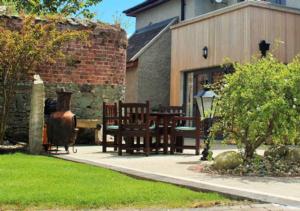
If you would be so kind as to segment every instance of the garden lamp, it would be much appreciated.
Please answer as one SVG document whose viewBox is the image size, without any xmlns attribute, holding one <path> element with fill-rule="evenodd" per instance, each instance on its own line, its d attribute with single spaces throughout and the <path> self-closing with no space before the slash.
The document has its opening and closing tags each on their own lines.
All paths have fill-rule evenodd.
<svg viewBox="0 0 300 211">
<path fill-rule="evenodd" d="M 210 140 L 208 137 L 210 129 L 211 128 L 214 115 L 214 109 L 215 111 L 214 104 L 214 100 L 218 97 L 215 92 L 211 91 L 213 90 L 203 89 L 205 90 L 200 91 L 194 96 L 197 102 L 198 108 L 200 113 L 200 117 L 204 124 L 204 136 L 206 140 L 206 144 L 204 149 L 202 153 L 202 157 L 201 160 L 207 160 L 207 158 L 209 154 L 210 144 Z"/>
<path fill-rule="evenodd" d="M 214 100 L 218 97 L 214 91 L 206 89 L 203 90 L 198 92 L 195 96 L 200 114 L 201 115 L 201 119 L 213 118 L 214 112 Z"/>
</svg>

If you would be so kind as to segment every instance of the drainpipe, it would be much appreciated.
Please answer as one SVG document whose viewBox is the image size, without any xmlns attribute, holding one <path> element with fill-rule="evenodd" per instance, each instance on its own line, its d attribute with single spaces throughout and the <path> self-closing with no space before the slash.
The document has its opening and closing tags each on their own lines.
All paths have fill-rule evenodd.
<svg viewBox="0 0 300 211">
<path fill-rule="evenodd" d="M 186 1 L 185 0 L 181 0 L 181 21 L 184 21 L 185 20 L 186 12 Z"/>
</svg>

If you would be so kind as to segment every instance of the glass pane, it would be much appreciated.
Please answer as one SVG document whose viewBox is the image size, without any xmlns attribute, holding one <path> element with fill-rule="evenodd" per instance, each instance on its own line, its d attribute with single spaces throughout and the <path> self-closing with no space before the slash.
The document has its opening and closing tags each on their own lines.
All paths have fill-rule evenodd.
<svg viewBox="0 0 300 211">
<path fill-rule="evenodd" d="M 211 116 L 211 107 L 213 102 L 213 98 L 203 98 L 204 113 L 204 117 L 207 118 Z"/>
<path fill-rule="evenodd" d="M 209 75 L 207 74 L 199 74 L 195 76 L 196 80 L 195 94 L 199 93 L 198 92 L 203 90 L 204 89 L 204 85 L 206 85 L 209 81 Z"/>
<path fill-rule="evenodd" d="M 186 100 L 186 116 L 193 116 L 193 110 L 194 96 L 193 91 L 194 83 L 193 85 L 194 72 L 193 74 L 192 72 L 187 74 L 187 81 L 186 94 L 187 92 L 186 97 L 187 97 Z"/>
</svg>

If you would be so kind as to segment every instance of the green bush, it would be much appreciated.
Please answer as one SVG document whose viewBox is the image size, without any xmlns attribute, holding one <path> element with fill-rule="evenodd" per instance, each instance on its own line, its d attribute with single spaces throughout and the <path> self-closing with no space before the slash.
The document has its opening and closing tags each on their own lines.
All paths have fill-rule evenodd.
<svg viewBox="0 0 300 211">
<path fill-rule="evenodd" d="M 223 86 L 220 91 L 220 98 L 217 103 L 217 114 L 221 117 L 221 121 L 213 127 L 213 131 L 223 130 L 225 138 L 237 140 L 236 141 L 242 152 L 244 160 L 252 160 L 254 156 L 256 149 L 263 144 L 267 143 L 276 145 L 283 144 L 293 144 L 299 135 L 300 111 L 300 61 L 298 57 L 293 60 L 290 64 L 286 65 L 280 62 L 271 54 L 266 57 L 261 59 L 253 59 L 250 63 L 241 64 L 237 63 L 233 64 L 235 71 L 233 74 L 226 75 L 223 82 Z"/>
</svg>

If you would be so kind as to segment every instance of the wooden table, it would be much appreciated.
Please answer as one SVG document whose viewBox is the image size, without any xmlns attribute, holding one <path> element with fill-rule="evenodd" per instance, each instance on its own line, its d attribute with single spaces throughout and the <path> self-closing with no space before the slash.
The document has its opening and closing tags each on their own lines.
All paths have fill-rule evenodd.
<svg viewBox="0 0 300 211">
<path fill-rule="evenodd" d="M 182 115 L 181 113 L 177 113 L 161 112 L 151 112 L 150 116 L 154 116 L 156 117 L 159 124 L 162 123 L 163 125 L 163 150 L 164 154 L 167 154 L 168 152 L 168 143 L 169 129 L 170 127 L 168 126 L 171 126 L 170 123 L 173 117 Z M 158 126 L 159 128 L 159 125 Z"/>
</svg>

